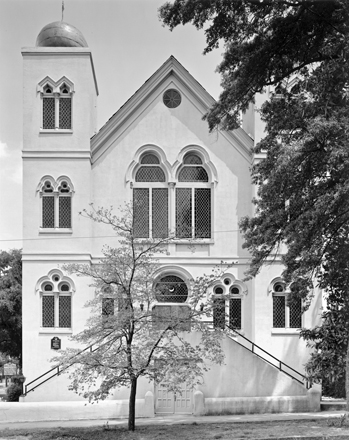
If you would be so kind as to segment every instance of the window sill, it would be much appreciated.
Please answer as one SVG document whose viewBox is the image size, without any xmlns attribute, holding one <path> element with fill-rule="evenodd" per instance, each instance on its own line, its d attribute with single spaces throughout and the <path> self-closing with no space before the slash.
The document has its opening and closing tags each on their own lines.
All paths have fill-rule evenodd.
<svg viewBox="0 0 349 440">
<path fill-rule="evenodd" d="M 71 129 L 40 129 L 39 134 L 72 134 L 73 132 L 73 130 Z"/>
<path fill-rule="evenodd" d="M 72 234 L 72 228 L 44 228 L 40 227 L 39 230 L 39 234 Z"/>
<path fill-rule="evenodd" d="M 48 328 L 40 328 L 39 333 L 40 334 L 72 334 L 72 329 L 70 328 L 52 328 L 46 327 Z"/>
<path fill-rule="evenodd" d="M 273 335 L 292 335 L 299 336 L 300 330 L 301 329 L 295 328 L 272 328 L 271 333 Z"/>
</svg>

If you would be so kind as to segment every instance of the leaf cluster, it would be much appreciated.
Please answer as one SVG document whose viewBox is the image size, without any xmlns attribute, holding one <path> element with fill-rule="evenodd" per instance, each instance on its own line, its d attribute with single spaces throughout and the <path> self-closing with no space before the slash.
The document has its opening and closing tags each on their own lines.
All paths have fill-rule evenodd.
<svg viewBox="0 0 349 440">
<path fill-rule="evenodd" d="M 349 6 L 347 0 L 281 0 L 277 1 L 265 0 L 176 0 L 172 3 L 166 2 L 159 10 L 159 16 L 163 23 L 172 30 L 180 24 L 192 23 L 197 29 L 204 29 L 207 43 L 204 54 L 224 44 L 223 60 L 216 70 L 221 74 L 223 91 L 218 100 L 205 116 L 211 130 L 219 126 L 229 129 L 237 128 L 239 124 L 239 113 L 247 109 L 249 104 L 254 101 L 255 94 L 264 91 L 267 85 L 276 85 L 295 72 L 308 71 L 314 63 L 320 63 L 344 58 L 348 36 Z"/>
<path fill-rule="evenodd" d="M 13 249 L 14 250 L 0 252 L 0 352 L 6 355 L 16 358 L 21 359 L 22 347 L 22 261 L 21 250 Z"/>
</svg>

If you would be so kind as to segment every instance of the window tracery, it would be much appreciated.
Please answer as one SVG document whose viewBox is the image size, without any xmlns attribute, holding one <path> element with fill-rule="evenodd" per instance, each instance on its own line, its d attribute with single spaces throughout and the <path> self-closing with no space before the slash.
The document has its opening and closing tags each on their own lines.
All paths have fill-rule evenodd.
<svg viewBox="0 0 349 440">
<path fill-rule="evenodd" d="M 41 96 L 42 102 L 41 110 L 42 118 L 41 128 L 44 130 L 72 130 L 72 98 L 74 90 L 74 86 L 73 83 L 63 76 L 59 81 L 55 82 L 51 78 L 47 77 L 38 84 L 38 90 Z"/>
<path fill-rule="evenodd" d="M 41 219 L 42 217 L 41 226 L 42 229 L 71 229 L 72 225 L 72 198 L 73 188 L 69 179 L 65 177 L 61 177 L 56 181 L 50 176 L 44 177 L 39 185 L 40 196 L 42 200 Z"/>
</svg>

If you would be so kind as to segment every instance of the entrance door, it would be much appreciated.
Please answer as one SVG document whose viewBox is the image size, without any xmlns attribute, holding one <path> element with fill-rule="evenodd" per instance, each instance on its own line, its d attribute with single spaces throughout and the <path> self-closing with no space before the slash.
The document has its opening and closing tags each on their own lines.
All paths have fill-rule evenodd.
<svg viewBox="0 0 349 440">
<path fill-rule="evenodd" d="M 156 414 L 192 414 L 192 390 L 188 389 L 185 383 L 181 385 L 181 393 L 174 393 L 167 390 L 164 383 L 162 383 L 156 386 Z"/>
</svg>

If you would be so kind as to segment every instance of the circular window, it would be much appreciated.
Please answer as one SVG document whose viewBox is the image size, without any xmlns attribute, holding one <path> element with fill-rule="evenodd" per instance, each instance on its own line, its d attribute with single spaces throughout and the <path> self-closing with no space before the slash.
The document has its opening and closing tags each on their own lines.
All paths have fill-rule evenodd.
<svg viewBox="0 0 349 440">
<path fill-rule="evenodd" d="M 224 284 L 226 285 L 230 285 L 231 284 L 231 280 L 229 278 L 225 278 L 224 280 Z"/>
<path fill-rule="evenodd" d="M 216 294 L 220 294 L 219 295 L 223 294 L 223 288 L 220 286 L 216 286 L 214 289 L 214 293 Z"/>
<path fill-rule="evenodd" d="M 284 284 L 279 282 L 274 284 L 274 291 L 279 293 L 284 292 L 285 288 Z"/>
<path fill-rule="evenodd" d="M 61 291 L 64 292 L 68 292 L 70 289 L 68 284 L 62 284 L 60 288 Z"/>
<path fill-rule="evenodd" d="M 234 295 L 238 295 L 240 292 L 239 288 L 234 286 L 232 288 L 231 286 L 230 293 Z"/>
<path fill-rule="evenodd" d="M 180 93 L 176 90 L 172 89 L 170 89 L 166 91 L 163 96 L 163 101 L 165 105 L 169 108 L 175 108 L 179 106 L 181 102 L 181 97 Z"/>
<path fill-rule="evenodd" d="M 157 301 L 162 302 L 171 302 L 180 303 L 185 302 L 188 296 L 188 290 L 187 286 L 183 280 L 177 276 L 170 275 L 162 278 L 155 286 L 155 294 Z"/>
<path fill-rule="evenodd" d="M 55 275 L 53 278 L 54 281 L 57 282 L 58 282 L 60 278 L 58 277 L 60 276 Z"/>
</svg>

